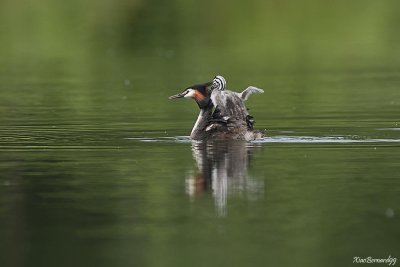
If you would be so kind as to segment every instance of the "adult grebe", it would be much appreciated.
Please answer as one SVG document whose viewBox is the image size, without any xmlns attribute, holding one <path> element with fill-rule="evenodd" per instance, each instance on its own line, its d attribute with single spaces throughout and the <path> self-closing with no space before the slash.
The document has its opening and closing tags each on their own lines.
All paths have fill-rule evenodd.
<svg viewBox="0 0 400 267">
<path fill-rule="evenodd" d="M 253 128 L 254 122 L 253 117 L 249 115 L 244 103 L 252 93 L 263 93 L 263 90 L 250 86 L 241 93 L 233 92 L 225 89 L 226 85 L 225 79 L 221 76 L 216 76 L 212 82 L 194 85 L 187 88 L 182 92 L 176 95 L 169 97 L 169 99 L 186 98 L 190 98 L 194 99 L 200 108 L 200 112 L 192 131 L 190 137 L 195 140 L 220 139 L 227 139 L 251 141 L 262 137 L 263 133 Z"/>
</svg>

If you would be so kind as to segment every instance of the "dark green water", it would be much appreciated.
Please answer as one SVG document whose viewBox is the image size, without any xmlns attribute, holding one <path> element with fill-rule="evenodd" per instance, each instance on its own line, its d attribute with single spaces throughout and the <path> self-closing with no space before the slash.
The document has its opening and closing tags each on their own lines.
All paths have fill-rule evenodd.
<svg viewBox="0 0 400 267">
<path fill-rule="evenodd" d="M 354 266 L 353 257 L 400 258 L 399 204 L 400 200 L 400 68 L 397 3 L 364 1 L 363 5 L 338 2 L 329 6 L 303 1 L 299 4 L 254 1 L 248 6 L 236 1 L 226 7 L 222 2 L 190 4 L 182 2 L 143 1 L 114 3 L 106 0 L 101 6 L 90 0 L 55 4 L 48 0 L 41 4 L 1 3 L 0 90 L 0 266 Z M 166 98 L 192 84 L 207 81 L 218 73 L 227 77 L 229 88 L 239 91 L 251 84 L 265 89 L 265 93 L 251 98 L 247 104 L 256 120 L 256 128 L 268 129 L 268 137 L 253 143 L 224 143 L 210 144 L 192 143 L 187 138 L 198 112 L 196 104 L 190 101 L 170 101 Z M 216 19 L 217 14 L 225 14 L 223 19 Z M 205 14 L 204 20 L 193 19 Z"/>
</svg>

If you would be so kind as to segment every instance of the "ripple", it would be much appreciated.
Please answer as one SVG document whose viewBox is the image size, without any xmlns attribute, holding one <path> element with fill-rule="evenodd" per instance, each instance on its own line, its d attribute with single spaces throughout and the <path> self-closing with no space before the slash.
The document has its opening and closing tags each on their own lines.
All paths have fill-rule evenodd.
<svg viewBox="0 0 400 267">
<path fill-rule="evenodd" d="M 320 144 L 322 143 L 333 144 L 337 143 L 341 144 L 354 143 L 400 143 L 400 139 L 393 139 L 371 138 L 363 138 L 359 136 L 325 136 L 321 137 L 315 136 L 273 136 L 269 137 L 266 137 L 252 141 L 251 143 L 283 143 L 281 144 L 289 143 L 293 144 L 294 143 Z M 189 136 L 177 136 L 173 137 L 156 137 L 152 138 L 140 137 L 130 137 L 124 139 L 133 140 L 137 140 L 143 142 L 148 142 L 187 143 L 191 143 L 192 141 Z"/>
<path fill-rule="evenodd" d="M 400 139 L 382 139 L 378 138 L 374 139 L 364 138 L 364 139 L 357 136 L 326 136 L 322 137 L 312 136 L 274 136 L 272 137 L 267 137 L 255 140 L 253 143 L 314 143 L 318 144 L 323 143 L 338 143 L 342 144 L 349 143 L 399 143 Z"/>
<path fill-rule="evenodd" d="M 400 128 L 380 128 L 376 130 L 389 131 L 400 131 Z"/>
<path fill-rule="evenodd" d="M 128 137 L 123 139 L 130 140 L 137 140 L 143 142 L 150 142 L 148 143 L 154 142 L 158 142 L 177 143 L 191 143 L 192 141 L 190 137 L 188 136 L 177 136 L 173 137 L 156 137 L 152 138 L 148 137 Z"/>
</svg>

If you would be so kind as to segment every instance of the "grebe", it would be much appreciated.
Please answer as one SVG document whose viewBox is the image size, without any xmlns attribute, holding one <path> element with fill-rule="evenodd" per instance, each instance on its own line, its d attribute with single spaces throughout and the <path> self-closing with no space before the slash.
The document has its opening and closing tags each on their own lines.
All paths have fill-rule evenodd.
<svg viewBox="0 0 400 267">
<path fill-rule="evenodd" d="M 249 141 L 262 137 L 263 133 L 253 128 L 254 122 L 253 117 L 249 115 L 244 103 L 252 93 L 263 93 L 263 90 L 250 86 L 241 93 L 225 90 L 226 84 L 226 80 L 221 76 L 216 76 L 212 82 L 194 85 L 187 88 L 182 92 L 178 94 L 169 97 L 169 99 L 186 98 L 190 98 L 194 99 L 200 108 L 200 112 L 191 133 L 190 137 L 195 140 L 222 139 L 244 140 Z"/>
</svg>

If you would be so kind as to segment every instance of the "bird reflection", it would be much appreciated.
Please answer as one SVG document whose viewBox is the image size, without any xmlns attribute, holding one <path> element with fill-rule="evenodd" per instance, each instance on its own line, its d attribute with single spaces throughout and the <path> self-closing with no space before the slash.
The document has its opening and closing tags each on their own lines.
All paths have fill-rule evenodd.
<svg viewBox="0 0 400 267">
<path fill-rule="evenodd" d="M 254 151 L 257 147 L 248 143 L 240 141 L 210 142 L 192 142 L 192 148 L 193 156 L 197 164 L 197 170 L 186 179 L 186 191 L 190 196 L 194 198 L 198 195 L 204 192 L 212 192 L 216 209 L 218 215 L 223 216 L 227 215 L 227 208 L 228 198 L 231 194 L 243 197 L 251 201 L 261 198 L 264 194 L 264 182 L 248 175 L 248 167 Z"/>
</svg>

